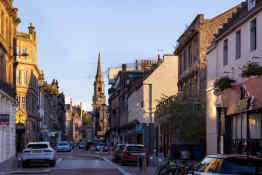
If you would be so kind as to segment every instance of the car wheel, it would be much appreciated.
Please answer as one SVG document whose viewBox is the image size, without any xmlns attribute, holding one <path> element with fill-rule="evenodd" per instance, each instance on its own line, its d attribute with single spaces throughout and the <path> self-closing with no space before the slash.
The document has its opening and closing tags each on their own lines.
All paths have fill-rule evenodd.
<svg viewBox="0 0 262 175">
<path fill-rule="evenodd" d="M 29 167 L 28 166 L 28 163 L 23 161 L 22 163 L 22 167 L 25 168 Z"/>
<path fill-rule="evenodd" d="M 50 166 L 53 167 L 55 167 L 56 163 L 56 160 L 54 160 L 50 162 Z"/>
</svg>

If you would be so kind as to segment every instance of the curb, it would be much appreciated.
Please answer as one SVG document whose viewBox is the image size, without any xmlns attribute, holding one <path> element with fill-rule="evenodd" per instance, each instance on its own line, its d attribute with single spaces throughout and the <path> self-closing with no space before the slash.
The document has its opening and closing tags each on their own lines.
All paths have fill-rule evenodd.
<svg viewBox="0 0 262 175">
<path fill-rule="evenodd" d="M 36 171 L 25 171 L 19 170 L 21 171 L 17 170 L 19 171 L 8 172 L 8 174 L 46 174 L 51 172 L 53 170 L 50 168 L 46 169 L 48 170 Z"/>
</svg>

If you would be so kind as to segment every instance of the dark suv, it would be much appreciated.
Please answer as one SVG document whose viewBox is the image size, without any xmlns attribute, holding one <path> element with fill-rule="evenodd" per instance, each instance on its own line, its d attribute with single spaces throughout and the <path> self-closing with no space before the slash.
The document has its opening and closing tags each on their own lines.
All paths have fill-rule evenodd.
<svg viewBox="0 0 262 175">
<path fill-rule="evenodd" d="M 257 175 L 262 174 L 262 158 L 257 157 L 253 156 L 243 155 L 211 155 L 213 156 L 208 156 L 200 163 L 194 168 L 194 174 L 198 175 L 219 174 L 226 174 L 243 175 L 241 174 L 248 175 Z"/>
</svg>

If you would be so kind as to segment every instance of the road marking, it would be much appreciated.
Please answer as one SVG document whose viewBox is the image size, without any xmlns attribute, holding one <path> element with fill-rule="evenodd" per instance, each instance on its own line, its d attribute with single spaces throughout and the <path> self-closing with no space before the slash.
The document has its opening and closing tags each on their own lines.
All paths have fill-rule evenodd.
<svg viewBox="0 0 262 175">
<path fill-rule="evenodd" d="M 132 175 L 132 174 L 128 172 L 116 164 L 104 157 L 103 158 L 104 160 L 110 164 L 115 168 L 119 170 L 123 175 Z"/>
</svg>

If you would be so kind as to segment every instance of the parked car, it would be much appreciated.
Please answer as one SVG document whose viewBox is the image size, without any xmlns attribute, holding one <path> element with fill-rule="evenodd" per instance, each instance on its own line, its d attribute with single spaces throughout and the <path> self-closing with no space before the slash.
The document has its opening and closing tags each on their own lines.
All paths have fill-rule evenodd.
<svg viewBox="0 0 262 175">
<path fill-rule="evenodd" d="M 61 151 L 65 152 L 64 151 L 70 152 L 72 149 L 71 145 L 67 142 L 66 141 L 62 141 L 61 143 L 60 141 L 56 147 L 56 151 L 58 152 L 60 151 L 63 152 Z"/>
<path fill-rule="evenodd" d="M 80 141 L 79 148 L 79 149 L 83 149 L 86 148 L 86 142 L 82 141 L 81 143 Z"/>
<path fill-rule="evenodd" d="M 49 142 L 30 142 L 23 151 L 22 158 L 22 167 L 24 167 L 24 168 L 36 163 L 46 163 L 50 166 L 54 167 L 56 163 L 56 152 L 51 146 Z"/>
<path fill-rule="evenodd" d="M 124 149 L 126 145 L 127 144 L 119 144 L 117 145 L 113 148 L 113 152 L 112 157 L 113 161 L 117 162 L 122 160 L 122 152 Z"/>
<path fill-rule="evenodd" d="M 147 165 L 149 162 L 149 154 L 145 148 L 144 145 L 138 144 L 129 144 L 124 146 L 126 147 L 123 150 L 121 162 L 122 164 L 129 163 L 137 163 L 138 158 L 141 156 L 142 156 L 146 159 Z"/>
<path fill-rule="evenodd" d="M 210 175 L 214 174 L 219 175 L 219 174 L 223 175 L 226 174 L 243 175 L 241 174 L 250 175 L 257 175 L 262 174 L 262 158 L 257 157 L 253 156 L 243 155 L 211 155 L 203 159 L 203 161 L 194 168 L 194 173 L 192 174 L 201 175 Z"/>
<path fill-rule="evenodd" d="M 103 148 L 103 152 L 108 152 L 109 150 L 109 148 L 106 144 Z"/>
<path fill-rule="evenodd" d="M 97 143 L 96 146 L 96 151 L 103 151 L 103 149 L 105 145 L 104 143 Z"/>
</svg>

